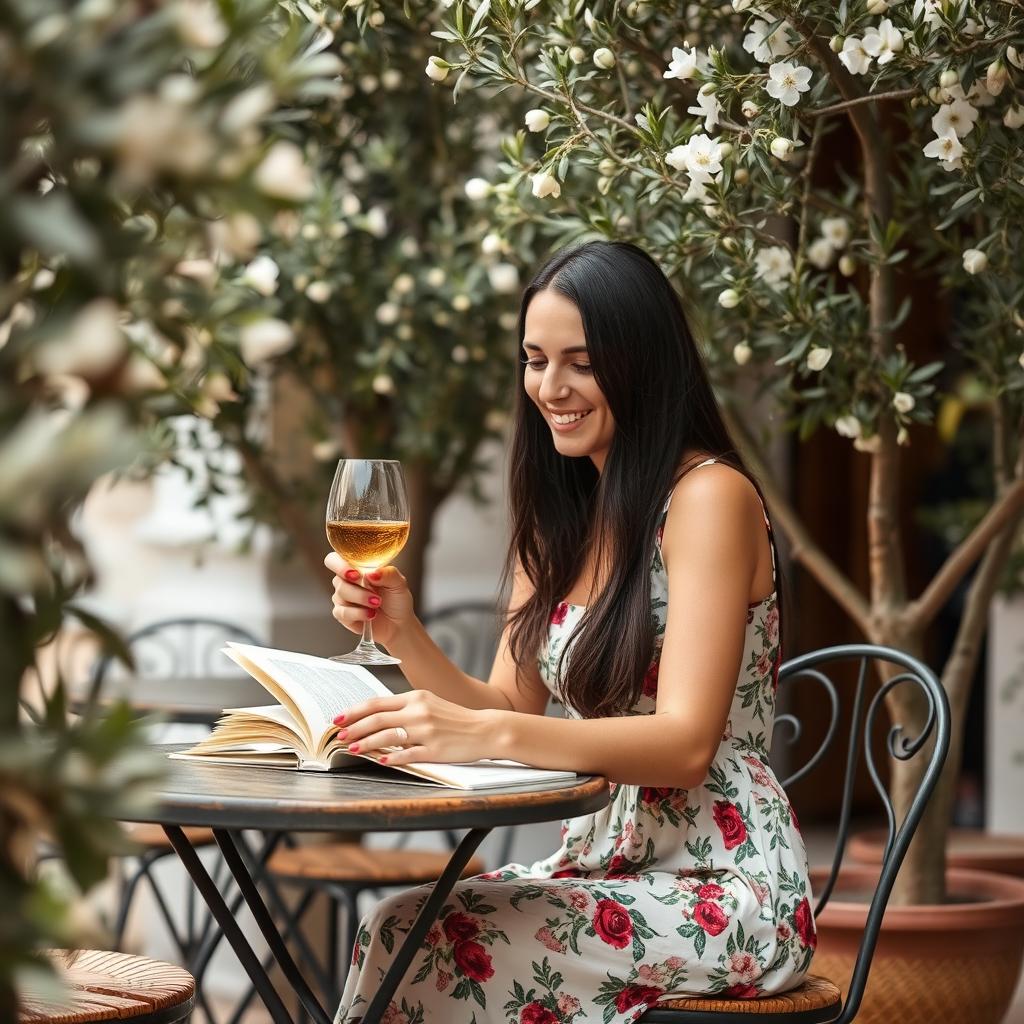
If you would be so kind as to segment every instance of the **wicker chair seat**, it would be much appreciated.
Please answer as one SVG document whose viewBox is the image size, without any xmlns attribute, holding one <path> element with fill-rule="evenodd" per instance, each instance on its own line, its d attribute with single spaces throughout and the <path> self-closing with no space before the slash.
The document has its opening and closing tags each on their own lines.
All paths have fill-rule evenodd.
<svg viewBox="0 0 1024 1024">
<path fill-rule="evenodd" d="M 842 1007 L 842 995 L 840 989 L 826 978 L 810 975 L 800 986 L 787 992 L 750 999 L 740 999 L 717 997 L 683 997 L 660 1000 L 639 1019 L 641 1023 L 658 1020 L 658 1011 L 673 1011 L 687 1015 L 673 1018 L 681 1022 L 691 1020 L 691 1015 L 708 1016 L 743 1015 L 762 1018 L 777 1017 L 794 1021 L 803 1020 L 828 1021 L 837 1017 Z"/>
<path fill-rule="evenodd" d="M 269 862 L 269 872 L 282 879 L 342 883 L 359 883 L 367 887 L 433 882 L 441 876 L 451 856 L 447 851 L 423 851 L 403 849 L 370 849 L 352 841 L 307 845 L 275 851 Z M 487 869 L 479 857 L 473 856 L 462 873 L 462 878 L 482 873 Z"/>
<path fill-rule="evenodd" d="M 22 993 L 19 1010 L 18 1024 L 87 1024 L 91 1022 L 122 1020 L 151 1024 L 169 1024 L 183 1019 L 193 1008 L 195 982 L 191 975 L 180 967 L 147 958 L 115 952 L 88 950 L 84 951 L 50 951 L 50 956 L 71 993 L 70 1002 L 52 1000 L 31 991 Z"/>
</svg>

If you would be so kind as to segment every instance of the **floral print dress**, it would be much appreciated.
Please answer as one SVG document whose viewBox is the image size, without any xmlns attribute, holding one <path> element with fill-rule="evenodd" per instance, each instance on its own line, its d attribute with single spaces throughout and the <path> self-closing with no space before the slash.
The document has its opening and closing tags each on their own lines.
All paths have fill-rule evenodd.
<svg viewBox="0 0 1024 1024">
<path fill-rule="evenodd" d="M 816 943 L 805 849 L 793 809 L 768 763 L 781 650 L 775 589 L 768 597 L 748 607 L 744 657 L 724 735 L 703 784 L 688 790 L 611 783 L 611 802 L 602 810 L 562 822 L 560 849 L 530 866 L 516 863 L 457 882 L 383 1017 L 384 1024 L 614 1024 L 635 1020 L 661 997 L 710 994 L 747 999 L 796 987 L 806 975 Z M 358 1022 L 430 888 L 423 886 L 383 899 L 361 923 L 336 1021 Z M 651 608 L 657 624 L 655 656 L 632 714 L 654 714 L 660 652 L 665 628 L 668 588 L 660 547 L 668 501 L 660 517 L 651 574 Z M 559 654 L 586 607 L 564 603 L 555 608 L 539 667 L 546 686 L 557 694 L 555 675 Z"/>
</svg>

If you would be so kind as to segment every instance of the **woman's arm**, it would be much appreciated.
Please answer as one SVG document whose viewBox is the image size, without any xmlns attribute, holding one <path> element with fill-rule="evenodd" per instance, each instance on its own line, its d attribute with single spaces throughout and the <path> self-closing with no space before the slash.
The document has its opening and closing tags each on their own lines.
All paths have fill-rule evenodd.
<svg viewBox="0 0 1024 1024">
<path fill-rule="evenodd" d="M 686 476 L 676 487 L 665 528 L 663 548 L 669 580 L 667 623 L 660 664 L 655 715 L 581 720 L 531 719 L 508 712 L 495 713 L 497 756 L 512 758 L 540 767 L 568 769 L 601 775 L 623 784 L 691 788 L 702 783 L 724 733 L 743 654 L 748 599 L 758 559 L 758 534 L 754 525 L 764 522 L 756 493 L 744 476 L 726 466 L 709 466 Z"/>
</svg>

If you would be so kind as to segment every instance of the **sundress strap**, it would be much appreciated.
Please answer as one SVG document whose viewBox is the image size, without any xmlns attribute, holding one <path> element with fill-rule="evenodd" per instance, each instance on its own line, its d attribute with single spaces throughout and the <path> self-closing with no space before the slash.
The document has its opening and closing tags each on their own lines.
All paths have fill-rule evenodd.
<svg viewBox="0 0 1024 1024">
<path fill-rule="evenodd" d="M 769 544 L 771 559 L 773 588 L 777 582 L 775 549 L 771 523 L 764 503 L 759 492 L 756 492 L 761 507 L 765 524 L 769 534 Z M 663 530 L 674 491 L 674 487 L 669 493 L 662 510 L 657 533 L 657 545 L 660 553 Z M 687 470 L 683 475 L 708 465 L 715 464 L 718 459 L 711 457 Z"/>
</svg>

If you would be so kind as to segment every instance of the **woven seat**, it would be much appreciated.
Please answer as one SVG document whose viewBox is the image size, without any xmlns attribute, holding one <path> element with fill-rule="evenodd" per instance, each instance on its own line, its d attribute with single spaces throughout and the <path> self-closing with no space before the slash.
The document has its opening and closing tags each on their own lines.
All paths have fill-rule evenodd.
<svg viewBox="0 0 1024 1024">
<path fill-rule="evenodd" d="M 738 999 L 718 997 L 685 997 L 660 1000 L 640 1018 L 640 1022 L 657 1022 L 659 1010 L 674 1010 L 673 1020 L 691 1022 L 695 1020 L 712 1019 L 719 1015 L 748 1015 L 762 1020 L 777 1018 L 795 1022 L 825 1022 L 837 1017 L 842 1007 L 841 990 L 828 979 L 811 975 L 799 987 L 783 993 L 750 999 Z"/>
<path fill-rule="evenodd" d="M 449 852 L 396 849 L 370 849 L 355 843 L 343 842 L 300 846 L 275 852 L 269 862 L 269 872 L 282 878 L 300 879 L 306 882 L 356 883 L 368 887 L 417 884 L 435 881 L 442 873 L 450 857 Z M 486 868 L 480 858 L 473 856 L 462 873 L 463 878 L 484 872 Z"/>
<path fill-rule="evenodd" d="M 91 1022 L 118 1020 L 132 1021 L 136 1024 L 172 1024 L 185 1018 L 192 1011 L 195 985 L 192 976 L 180 967 L 147 958 L 115 952 L 91 951 L 52 951 L 48 953 L 71 993 L 70 1002 L 44 998 L 30 989 L 21 993 L 18 1024 L 87 1024 Z"/>
<path fill-rule="evenodd" d="M 149 823 L 125 823 L 126 832 L 133 841 L 149 849 L 172 849 L 162 826 Z M 193 847 L 213 845 L 214 841 L 213 833 L 211 829 L 200 827 L 184 827 L 183 831 Z"/>
</svg>

